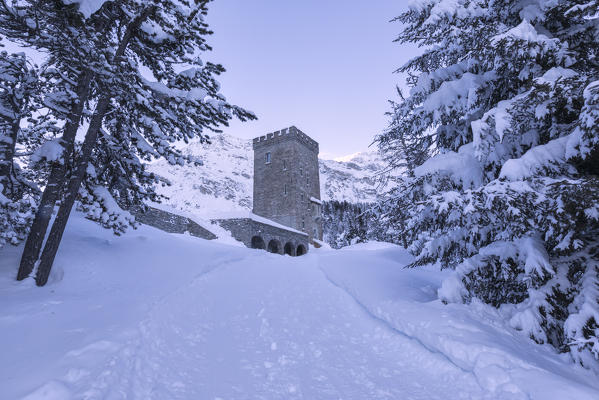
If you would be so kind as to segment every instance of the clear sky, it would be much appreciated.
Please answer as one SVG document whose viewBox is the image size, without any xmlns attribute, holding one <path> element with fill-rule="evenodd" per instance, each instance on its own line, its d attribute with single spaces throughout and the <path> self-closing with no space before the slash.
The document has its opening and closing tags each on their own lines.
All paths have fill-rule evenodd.
<svg viewBox="0 0 599 400">
<path fill-rule="evenodd" d="M 208 22 L 215 33 L 208 41 L 215 49 L 204 58 L 223 64 L 228 71 L 220 78 L 222 91 L 230 102 L 244 107 L 258 114 L 259 121 L 242 123 L 235 121 L 224 132 L 248 139 L 292 125 L 296 126 L 320 143 L 321 156 L 342 156 L 367 149 L 374 135 L 387 126 L 388 99 L 395 99 L 395 85 L 402 83 L 401 76 L 392 72 L 415 54 L 415 50 L 393 42 L 401 27 L 399 23 L 388 22 L 405 8 L 406 0 L 304 0 L 300 1 L 280 0 L 214 0 L 209 7 Z"/>
</svg>

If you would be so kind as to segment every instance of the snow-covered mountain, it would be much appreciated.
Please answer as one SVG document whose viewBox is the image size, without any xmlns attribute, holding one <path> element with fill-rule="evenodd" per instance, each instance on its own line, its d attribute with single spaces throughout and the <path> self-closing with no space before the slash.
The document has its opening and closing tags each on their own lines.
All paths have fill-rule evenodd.
<svg viewBox="0 0 599 400">
<path fill-rule="evenodd" d="M 213 136 L 211 144 L 192 143 L 185 147 L 184 153 L 200 158 L 204 162 L 203 166 L 186 165 L 182 166 L 174 166 L 162 159 L 151 164 L 149 169 L 171 184 L 159 187 L 158 192 L 169 197 L 165 203 L 175 208 L 204 217 L 209 217 L 234 212 L 249 210 L 252 206 L 253 178 L 253 153 L 251 141 L 223 134 Z M 321 197 L 325 200 L 336 200 L 354 202 L 373 202 L 381 188 L 376 177 L 383 167 L 383 162 L 376 151 L 368 151 L 333 160 L 320 159 Z"/>
</svg>

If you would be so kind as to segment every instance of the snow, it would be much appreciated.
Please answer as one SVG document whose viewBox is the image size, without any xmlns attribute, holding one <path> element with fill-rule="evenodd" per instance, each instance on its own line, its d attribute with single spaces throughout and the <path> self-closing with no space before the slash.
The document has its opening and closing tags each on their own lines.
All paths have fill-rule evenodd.
<svg viewBox="0 0 599 400">
<path fill-rule="evenodd" d="M 314 197 L 310 197 L 310 201 L 321 205 L 323 204 L 321 200 Z"/>
<path fill-rule="evenodd" d="M 168 97 L 179 98 L 190 101 L 197 101 L 201 102 L 205 99 L 208 93 L 207 90 L 200 88 L 194 88 L 190 90 L 183 90 L 174 88 L 170 88 L 160 82 L 155 82 L 149 81 L 144 79 L 144 83 L 155 92 Z M 183 72 L 185 75 L 189 74 L 189 70 Z"/>
<path fill-rule="evenodd" d="M 101 8 L 101 6 L 108 0 L 63 0 L 63 3 L 68 4 L 79 4 L 79 10 L 87 19 L 95 12 Z"/>
<path fill-rule="evenodd" d="M 507 38 L 522 40 L 530 42 L 543 43 L 549 43 L 553 44 L 559 40 L 557 39 L 551 39 L 544 35 L 538 33 L 534 26 L 532 26 L 525 18 L 519 25 L 509 30 L 505 34 L 496 35 L 493 39 L 493 43 L 496 44 L 500 41 Z"/>
<path fill-rule="evenodd" d="M 448 108 L 453 106 L 457 103 L 462 103 L 465 105 L 470 105 L 476 103 L 476 89 L 484 84 L 489 80 L 494 77 L 494 73 L 488 73 L 483 75 L 479 75 L 470 73 L 464 73 L 459 79 L 443 82 L 437 91 L 431 93 L 423 104 L 423 109 L 431 112 L 438 113 L 440 108 Z"/>
<path fill-rule="evenodd" d="M 599 395 L 597 376 L 571 363 L 548 346 L 537 345 L 505 323 L 498 311 L 481 304 L 442 304 L 435 293 L 448 273 L 429 268 L 403 269 L 412 257 L 399 246 L 377 243 L 356 245 L 343 250 L 313 249 L 304 257 L 287 257 L 184 235 L 168 234 L 146 226 L 117 237 L 75 213 L 69 223 L 48 285 L 38 289 L 30 278 L 20 284 L 14 280 L 21 248 L 5 247 L 0 254 L 0 354 L 0 385 L 4 399 L 258 399 L 596 399 Z"/>
<path fill-rule="evenodd" d="M 539 145 L 532 148 L 522 155 L 520 158 L 507 160 L 503 166 L 500 173 L 500 178 L 505 178 L 513 181 L 525 179 L 531 177 L 541 170 L 546 169 L 550 170 L 558 167 L 568 159 L 576 155 L 578 146 L 580 139 L 581 132 L 578 130 L 570 134 L 553 140 L 543 145 Z"/>
<path fill-rule="evenodd" d="M 8 198 L 3 195 L 4 188 L 3 184 L 0 183 L 0 206 L 4 206 L 9 204 L 11 202 Z"/>
<path fill-rule="evenodd" d="M 587 338 L 584 332 L 584 328 L 592 317 L 595 321 L 599 321 L 599 311 L 597 305 L 597 299 L 599 299 L 599 283 L 596 272 L 590 267 L 585 273 L 582 279 L 583 295 L 576 299 L 580 303 L 575 305 L 578 311 L 569 315 L 563 326 L 569 337 L 574 338 L 576 343 L 569 344 L 575 348 L 576 345 L 582 343 L 589 343 L 593 345 L 592 351 L 597 358 L 599 355 L 599 341 L 595 338 Z"/>
<path fill-rule="evenodd" d="M 164 185 L 157 188 L 158 193 L 165 195 L 170 198 L 165 203 L 180 211 L 187 212 L 204 219 L 212 218 L 215 209 L 224 212 L 239 212 L 251 209 L 252 187 L 252 168 L 253 162 L 251 142 L 224 135 L 219 135 L 211 138 L 213 144 L 202 144 L 197 141 L 193 141 L 182 150 L 185 155 L 201 159 L 204 165 L 200 167 L 192 164 L 187 164 L 183 166 L 169 164 L 167 160 L 158 160 L 149 164 L 149 170 L 170 182 L 172 186 Z"/>
<path fill-rule="evenodd" d="M 110 220 L 115 221 L 113 223 L 128 224 L 128 221 L 134 220 L 134 217 L 127 211 L 123 210 L 117 203 L 106 187 L 100 186 L 93 186 L 92 191 L 101 204 L 94 204 L 88 212 L 88 215 L 92 216 L 97 220 L 106 223 Z M 106 211 L 101 207 L 102 205 L 106 210 Z"/>
<path fill-rule="evenodd" d="M 448 175 L 456 184 L 461 183 L 465 188 L 473 187 L 477 187 L 481 185 L 483 180 L 483 172 L 481 164 L 474 155 L 474 145 L 471 143 L 461 147 L 457 152 L 449 152 L 437 155 L 429 159 L 424 163 L 415 169 L 415 175 L 419 177 L 431 174 L 440 173 Z"/>
<path fill-rule="evenodd" d="M 526 274 L 531 275 L 534 271 L 540 276 L 545 276 L 546 272 L 551 275 L 556 274 L 549 260 L 549 255 L 545 248 L 543 240 L 539 237 L 526 237 L 519 240 L 519 250 L 524 254 L 525 260 L 524 265 Z"/>
<path fill-rule="evenodd" d="M 461 19 L 465 19 L 470 16 L 479 15 L 484 11 L 474 2 L 467 7 L 462 6 L 463 2 L 458 0 L 416 0 L 409 3 L 410 8 L 416 10 L 420 9 L 431 4 L 433 5 L 430 11 L 430 15 L 423 24 L 426 25 L 437 25 L 443 21 L 455 17 Z"/>
<path fill-rule="evenodd" d="M 257 215 L 253 213 L 249 213 L 249 218 L 253 220 L 254 221 L 258 222 L 278 228 L 282 229 L 299 234 L 303 235 L 308 236 L 308 234 L 304 232 L 299 231 L 282 224 L 276 222 L 261 216 Z"/>
<path fill-rule="evenodd" d="M 536 83 L 543 84 L 549 83 L 550 84 L 555 84 L 556 81 L 560 79 L 565 79 L 572 78 L 578 76 L 577 72 L 571 69 L 559 67 L 552 67 L 540 77 L 535 79 Z"/>
<path fill-rule="evenodd" d="M 304 232 L 297 230 L 282 224 L 276 222 L 264 217 L 260 216 L 248 211 L 242 211 L 240 212 L 233 212 L 213 214 L 212 219 L 240 219 L 245 218 L 271 226 L 276 228 L 283 229 L 295 233 L 308 236 L 308 234 Z"/>
<path fill-rule="evenodd" d="M 34 162 L 38 162 L 44 160 L 51 162 L 61 160 L 63 151 L 63 147 L 61 144 L 61 138 L 55 138 L 57 139 L 48 140 L 41 145 L 31 156 L 31 160 Z"/>
<path fill-rule="evenodd" d="M 504 100 L 498 102 L 496 107 L 493 111 L 493 113 L 495 120 L 496 134 L 502 142 L 505 132 L 509 130 L 512 124 L 512 119 L 510 114 L 509 114 L 508 110 L 512 103 L 512 100 Z M 472 124 L 474 129 L 474 121 Z"/>
</svg>

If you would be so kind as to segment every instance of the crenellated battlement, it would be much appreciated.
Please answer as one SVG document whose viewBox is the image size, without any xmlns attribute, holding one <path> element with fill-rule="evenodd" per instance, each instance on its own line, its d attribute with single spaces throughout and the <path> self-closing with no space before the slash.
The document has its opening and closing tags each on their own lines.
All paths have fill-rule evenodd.
<svg viewBox="0 0 599 400">
<path fill-rule="evenodd" d="M 287 140 L 298 140 L 309 148 L 314 151 L 319 152 L 319 144 L 293 125 L 291 127 L 282 129 L 253 139 L 253 149 Z"/>
</svg>

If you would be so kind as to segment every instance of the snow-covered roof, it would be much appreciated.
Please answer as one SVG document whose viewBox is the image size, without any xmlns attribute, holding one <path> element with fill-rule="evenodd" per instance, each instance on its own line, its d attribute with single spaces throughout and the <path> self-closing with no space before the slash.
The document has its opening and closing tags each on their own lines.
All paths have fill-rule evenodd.
<svg viewBox="0 0 599 400">
<path fill-rule="evenodd" d="M 308 236 L 308 234 L 306 233 L 292 228 L 276 222 L 261 216 L 259 216 L 250 212 L 248 217 L 254 221 L 278 228 L 303 235 Z"/>
<path fill-rule="evenodd" d="M 213 218 L 214 220 L 225 219 L 241 219 L 245 218 L 277 228 L 287 230 L 287 231 L 307 236 L 309 236 L 307 233 L 300 231 L 282 224 L 276 222 L 264 217 L 255 214 L 251 212 L 244 211 L 235 212 L 223 213 L 218 215 Z"/>
</svg>

